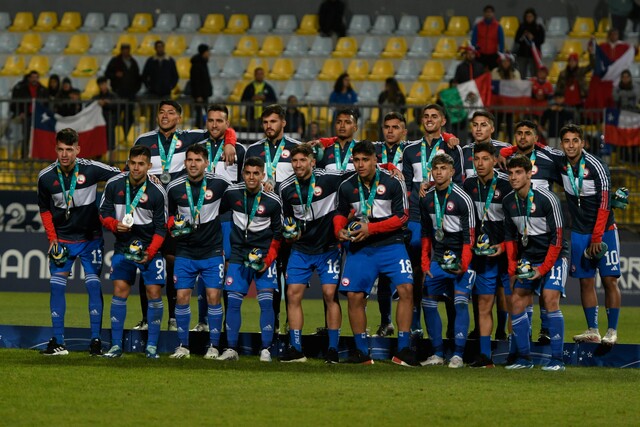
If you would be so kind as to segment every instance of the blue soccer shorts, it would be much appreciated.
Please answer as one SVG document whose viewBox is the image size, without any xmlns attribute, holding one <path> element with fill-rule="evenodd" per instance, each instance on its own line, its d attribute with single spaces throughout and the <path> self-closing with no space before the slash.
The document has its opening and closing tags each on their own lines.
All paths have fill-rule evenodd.
<svg viewBox="0 0 640 427">
<path fill-rule="evenodd" d="M 344 270 L 339 289 L 341 293 L 352 292 L 359 292 L 370 293 L 376 279 L 381 274 L 387 276 L 391 283 L 392 294 L 399 285 L 413 283 L 413 272 L 410 260 L 404 244 L 397 243 L 385 246 L 373 247 L 364 247 L 356 252 L 347 252 Z"/>
<path fill-rule="evenodd" d="M 61 266 L 56 266 L 50 259 L 49 267 L 51 275 L 58 273 L 70 273 L 74 262 L 79 256 L 85 274 L 93 274 L 100 276 L 103 264 L 104 242 L 103 238 L 99 238 L 93 240 L 81 242 L 69 243 L 60 243 L 66 246 L 69 252 L 69 257 L 65 264 Z"/>
<path fill-rule="evenodd" d="M 114 281 L 117 280 L 124 280 L 131 286 L 135 281 L 137 269 L 139 270 L 146 286 L 151 285 L 159 285 L 164 286 L 166 281 L 166 271 L 165 262 L 161 254 L 157 253 L 154 258 L 145 264 L 140 264 L 125 258 L 124 254 L 114 254 L 111 261 L 111 265 L 110 279 Z"/>
<path fill-rule="evenodd" d="M 519 288 L 529 290 L 540 296 L 544 290 L 552 290 L 560 292 L 561 296 L 565 298 L 565 286 L 567 278 L 567 259 L 561 256 L 555 263 L 551 270 L 541 278 L 532 281 L 527 279 L 519 279 L 515 281 L 514 288 Z M 542 264 L 540 263 L 531 264 L 536 267 Z"/>
<path fill-rule="evenodd" d="M 595 278 L 597 268 L 601 277 L 620 277 L 619 240 L 617 229 L 605 231 L 602 241 L 608 245 L 607 251 L 600 260 L 593 260 L 585 257 L 584 252 L 591 243 L 591 234 L 580 234 L 573 232 L 571 234 L 571 264 L 570 273 L 571 277 L 579 278 Z"/>
<path fill-rule="evenodd" d="M 418 221 L 407 221 L 407 227 L 410 235 L 409 246 L 412 251 L 421 252 L 421 223 Z"/>
<path fill-rule="evenodd" d="M 338 249 L 315 255 L 305 254 L 296 250 L 292 250 L 287 267 L 286 278 L 287 285 L 296 284 L 308 284 L 314 270 L 316 271 L 320 279 L 320 285 L 338 285 L 340 276 L 340 268 L 341 260 L 340 251 Z"/>
<path fill-rule="evenodd" d="M 194 289 L 198 276 L 207 289 L 222 289 L 222 285 L 224 276 L 224 258 L 221 256 L 206 258 L 208 259 L 197 260 L 181 257 L 175 257 L 174 276 L 175 289 Z"/>
<path fill-rule="evenodd" d="M 442 295 L 444 296 L 453 297 L 456 292 L 460 294 L 470 294 L 474 286 L 476 278 L 475 270 L 469 269 L 464 273 L 460 275 L 453 274 L 442 269 L 437 261 L 432 261 L 430 265 L 430 270 L 432 277 L 425 273 L 424 289 L 423 290 L 424 295 L 438 296 Z"/>
<path fill-rule="evenodd" d="M 504 292 L 507 296 L 511 295 L 511 290 L 506 257 L 502 255 L 494 258 L 482 256 L 474 256 L 472 264 L 474 270 L 476 274 L 473 290 L 473 294 L 478 295 L 495 295 L 496 291 L 499 286 L 504 288 Z"/>
<path fill-rule="evenodd" d="M 244 294 L 248 293 L 249 287 L 252 281 L 255 281 L 257 291 L 265 290 L 269 289 L 274 290 L 278 288 L 276 262 L 274 261 L 264 272 L 260 273 L 249 267 L 245 267 L 243 264 L 229 263 L 226 277 L 224 285 L 224 290 L 228 292 L 236 292 Z"/>
</svg>

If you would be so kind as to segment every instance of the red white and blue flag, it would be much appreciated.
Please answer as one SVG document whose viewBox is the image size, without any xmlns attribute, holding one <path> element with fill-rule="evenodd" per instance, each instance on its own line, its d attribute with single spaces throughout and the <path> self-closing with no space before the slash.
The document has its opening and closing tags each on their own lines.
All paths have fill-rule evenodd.
<svg viewBox="0 0 640 427">
<path fill-rule="evenodd" d="M 611 108 L 607 108 L 605 118 L 604 137 L 606 143 L 618 146 L 636 146 L 640 145 L 640 113 Z"/>
<path fill-rule="evenodd" d="M 532 83 L 528 80 L 492 80 L 492 99 L 491 106 L 527 106 L 531 104 L 532 98 Z"/>
</svg>

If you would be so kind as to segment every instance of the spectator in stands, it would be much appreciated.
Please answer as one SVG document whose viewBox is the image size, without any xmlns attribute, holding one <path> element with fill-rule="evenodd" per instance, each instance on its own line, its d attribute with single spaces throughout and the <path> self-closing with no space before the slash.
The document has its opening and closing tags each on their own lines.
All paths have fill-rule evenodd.
<svg viewBox="0 0 640 427">
<path fill-rule="evenodd" d="M 277 97 L 274 88 L 264 80 L 265 72 L 261 66 L 254 69 L 254 80 L 245 87 L 241 99 L 242 103 L 253 103 L 246 106 L 246 116 L 250 131 L 259 131 L 262 129 L 262 113 L 263 109 L 262 105 L 268 105 L 277 103 Z"/>
<path fill-rule="evenodd" d="M 307 141 L 311 141 L 316 140 L 322 137 L 323 137 L 319 123 L 316 121 L 311 121 L 307 129 L 307 134 L 306 134 L 304 139 Z"/>
<path fill-rule="evenodd" d="M 320 31 L 321 36 L 326 37 L 330 37 L 334 32 L 338 37 L 342 37 L 346 36 L 345 14 L 346 6 L 344 1 L 340 0 L 325 0 L 321 3 L 318 14 Z"/>
<path fill-rule="evenodd" d="M 520 72 L 515 67 L 514 58 L 512 54 L 508 53 L 500 53 L 498 67 L 494 69 L 491 73 L 492 80 L 520 80 L 521 78 Z M 501 111 L 497 111 L 496 116 L 496 131 L 500 131 L 502 123 L 505 123 L 505 131 L 508 139 L 513 133 L 513 123 L 514 113 L 503 110 Z"/>
<path fill-rule="evenodd" d="M 630 16 L 634 7 L 634 1 L 630 0 L 606 0 L 611 18 L 611 29 L 617 29 L 619 34 L 620 39 L 624 39 L 624 32 L 627 22 L 627 20 Z"/>
<path fill-rule="evenodd" d="M 569 106 L 574 107 L 581 107 L 587 95 L 587 91 L 588 87 L 585 76 L 593 67 L 592 59 L 587 66 L 580 67 L 578 54 L 573 53 L 569 55 L 566 68 L 560 73 L 556 86 L 556 93 L 561 93 L 564 97 L 564 103 Z"/>
<path fill-rule="evenodd" d="M 72 116 L 79 113 L 82 109 L 81 96 L 81 90 L 72 87 L 69 91 L 66 99 L 67 101 L 60 104 L 57 113 L 62 116 Z"/>
<path fill-rule="evenodd" d="M 477 60 L 477 52 L 474 46 L 462 46 L 460 49 L 463 59 L 461 63 L 457 65 L 454 78 L 455 83 L 459 84 L 475 79 L 485 72 L 485 68 L 483 64 Z"/>
<path fill-rule="evenodd" d="M 22 126 L 22 153 L 25 158 L 27 154 L 27 149 L 30 137 L 32 109 L 33 108 L 31 100 L 35 99 L 40 100 L 48 100 L 48 94 L 47 90 L 39 81 L 39 73 L 32 69 L 22 80 L 13 87 L 11 97 L 13 101 L 10 105 L 11 116 L 18 121 L 22 123 L 15 126 Z"/>
<path fill-rule="evenodd" d="M 117 95 L 109 89 L 108 80 L 105 76 L 100 76 L 97 80 L 99 91 L 96 95 L 92 97 L 92 100 L 97 101 L 102 108 L 102 112 L 106 123 L 107 133 L 108 149 L 112 151 L 115 147 L 115 128 L 117 120 L 117 106 L 112 104 L 112 101 L 117 100 Z"/>
<path fill-rule="evenodd" d="M 200 44 L 198 47 L 198 53 L 191 58 L 190 81 L 191 96 L 195 104 L 194 112 L 195 118 L 195 126 L 198 128 L 204 128 L 204 109 L 209 98 L 213 92 L 208 65 L 210 54 L 210 47 L 206 44 Z"/>
<path fill-rule="evenodd" d="M 134 121 L 133 107 L 133 103 L 136 99 L 136 96 L 141 87 L 142 82 L 139 69 L 137 62 L 131 55 L 131 48 L 129 44 L 123 43 L 120 48 L 120 54 L 112 58 L 108 64 L 105 74 L 110 83 L 112 89 L 118 97 L 129 102 L 125 103 L 116 113 L 119 118 L 121 110 L 123 114 L 123 120 L 122 122 L 125 135 L 127 135 Z"/>
<path fill-rule="evenodd" d="M 298 109 L 298 100 L 295 95 L 291 95 L 287 98 L 286 111 L 286 123 L 284 131 L 286 133 L 297 133 L 299 136 L 295 138 L 300 140 L 305 133 L 306 126 L 306 122 L 304 114 Z"/>
<path fill-rule="evenodd" d="M 380 109 L 378 117 L 378 129 L 380 136 L 380 141 L 384 140 L 384 135 L 382 131 L 382 120 L 386 114 L 394 111 L 404 114 L 406 110 L 405 106 L 406 102 L 405 94 L 404 96 L 398 82 L 395 78 L 390 77 L 385 80 L 385 89 L 380 94 L 378 98 L 379 109 Z"/>
<path fill-rule="evenodd" d="M 640 86 L 633 84 L 632 76 L 629 70 L 624 70 L 621 75 L 619 84 L 614 88 L 613 95 L 613 99 L 617 108 L 625 110 L 638 111 L 640 104 Z"/>
<path fill-rule="evenodd" d="M 540 126 L 542 127 L 546 142 L 549 147 L 560 148 L 560 129 L 566 125 L 571 123 L 575 123 L 576 112 L 573 108 L 565 106 L 565 100 L 563 94 L 557 91 L 550 106 L 544 112 L 541 117 Z"/>
<path fill-rule="evenodd" d="M 159 40 L 154 43 L 155 55 L 148 58 L 143 69 L 142 80 L 147 89 L 147 94 L 150 98 L 157 99 L 170 99 L 172 91 L 178 83 L 179 78 L 177 68 L 174 59 L 166 55 L 165 50 L 165 45 L 163 41 Z"/>
<path fill-rule="evenodd" d="M 336 107 L 335 111 L 345 108 L 351 107 L 358 103 L 358 98 L 357 94 L 351 85 L 351 82 L 349 74 L 345 72 L 338 77 L 334 85 L 334 89 L 330 95 L 329 99 L 329 103 L 331 106 Z M 359 116 L 359 111 L 354 106 L 353 111 Z M 333 118 L 335 121 L 335 112 Z"/>
<path fill-rule="evenodd" d="M 58 94 L 60 90 L 60 79 L 59 75 L 55 74 L 51 74 L 48 80 L 48 85 L 47 89 L 49 94 L 49 100 L 53 101 L 58 95 Z"/>
<path fill-rule="evenodd" d="M 535 77 L 531 77 L 530 79 L 532 83 L 532 113 L 537 116 L 540 116 L 547 107 L 550 99 L 554 93 L 553 85 L 548 80 L 548 68 L 544 65 L 538 69 Z"/>
<path fill-rule="evenodd" d="M 525 10 L 523 20 L 519 26 L 514 39 L 514 45 L 512 52 L 516 55 L 518 67 L 522 78 L 529 78 L 535 75 L 538 65 L 533 54 L 533 49 L 536 49 L 539 54 L 541 46 L 545 41 L 545 31 L 543 26 L 537 22 L 537 15 L 535 9 L 529 8 Z"/>
<path fill-rule="evenodd" d="M 68 114 L 68 112 L 73 110 L 70 103 L 66 102 L 70 99 L 70 94 L 73 88 L 70 78 L 64 77 L 62 81 L 60 89 L 53 105 L 53 111 L 58 114 L 65 116 L 70 115 L 74 113 Z"/>
<path fill-rule="evenodd" d="M 496 68 L 498 64 L 498 52 L 505 52 L 504 45 L 504 30 L 495 17 L 495 11 L 493 6 L 488 5 L 483 8 L 483 19 L 473 26 L 472 32 L 471 43 L 479 52 L 478 60 L 489 70 Z"/>
</svg>

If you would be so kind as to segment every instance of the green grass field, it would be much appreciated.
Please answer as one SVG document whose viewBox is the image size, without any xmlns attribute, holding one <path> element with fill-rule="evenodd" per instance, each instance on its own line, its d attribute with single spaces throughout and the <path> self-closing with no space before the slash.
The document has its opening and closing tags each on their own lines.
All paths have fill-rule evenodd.
<svg viewBox="0 0 640 427">
<path fill-rule="evenodd" d="M 128 354 L 117 360 L 90 358 L 84 353 L 72 353 L 69 357 L 46 358 L 31 350 L 0 350 L 0 380 L 3 388 L 0 397 L 0 418 L 2 425 L 228 425 L 367 425 L 422 426 L 426 423 L 437 425 L 637 425 L 637 406 L 640 369 L 570 368 L 561 373 L 545 373 L 538 369 L 512 372 L 500 368 L 487 370 L 452 370 L 442 367 L 409 369 L 396 366 L 387 361 L 377 362 L 374 366 L 326 365 L 318 360 L 296 365 L 260 363 L 256 357 L 244 356 L 237 362 L 206 361 L 197 356 L 187 360 L 174 360 L 164 357 L 156 361 L 146 360 L 142 354 Z M 0 324 L 49 325 L 48 294 L 0 293 Z M 621 343 L 640 342 L 640 332 L 633 329 L 640 319 L 640 308 L 625 308 L 620 316 Z M 68 297 L 67 326 L 86 327 L 86 296 L 73 294 Z M 584 321 L 580 307 L 563 307 L 567 322 L 566 338 L 582 330 Z M 322 323 L 322 305 L 320 301 L 306 301 L 307 334 Z M 243 331 L 257 331 L 257 301 L 249 300 L 244 306 Z M 140 319 L 136 296 L 130 300 L 127 328 Z M 377 308 L 373 303 L 370 308 L 370 326 L 377 325 Z M 344 332 L 349 333 L 348 322 L 344 319 Z M 601 325 L 606 327 L 606 318 L 601 316 Z"/>
</svg>

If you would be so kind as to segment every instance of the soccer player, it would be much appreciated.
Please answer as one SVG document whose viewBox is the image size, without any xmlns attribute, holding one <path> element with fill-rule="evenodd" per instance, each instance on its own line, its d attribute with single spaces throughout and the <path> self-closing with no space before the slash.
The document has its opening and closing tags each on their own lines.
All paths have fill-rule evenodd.
<svg viewBox="0 0 640 427">
<path fill-rule="evenodd" d="M 91 330 L 90 355 L 102 355 L 102 346 L 100 338 L 102 324 L 103 300 L 99 277 L 102 269 L 104 241 L 96 202 L 97 183 L 106 181 L 120 173 L 119 169 L 110 167 L 102 163 L 76 157 L 80 152 L 77 131 L 67 128 L 59 131 L 56 135 L 56 152 L 57 160 L 39 173 L 37 187 L 40 214 L 49 242 L 49 254 L 68 252 L 67 259 L 63 256 L 57 264 L 52 258 L 49 265 L 51 275 L 50 284 L 50 306 L 53 331 L 53 335 L 42 355 L 68 355 L 64 340 L 64 320 L 66 308 L 65 294 L 68 276 L 77 257 L 79 257 L 85 272 L 85 283 L 89 298 L 89 314 Z"/>
<path fill-rule="evenodd" d="M 617 281 L 620 276 L 619 243 L 617 228 L 611 205 L 611 179 L 608 167 L 598 158 L 584 151 L 583 129 L 571 123 L 560 130 L 561 144 L 567 159 L 562 170 L 564 188 L 572 220 L 571 243 L 571 276 L 579 278 L 582 302 L 588 329 L 583 333 L 572 337 L 577 342 L 592 342 L 613 345 L 617 342 L 617 326 L 621 302 L 621 297 Z M 609 325 L 605 336 L 601 339 L 598 327 L 598 303 L 595 287 L 596 268 L 598 270 L 604 286 L 606 311 Z"/>
<path fill-rule="evenodd" d="M 185 167 L 187 174 L 171 182 L 167 188 L 169 204 L 169 213 L 168 228 L 176 237 L 176 258 L 174 270 L 174 279 L 177 292 L 176 317 L 180 344 L 170 358 L 190 358 L 189 341 L 189 326 L 191 318 L 190 298 L 197 279 L 206 287 L 207 310 L 209 330 L 210 345 L 205 355 L 205 359 L 216 359 L 218 355 L 223 313 L 221 302 L 222 281 L 224 276 L 223 237 L 220 223 L 219 212 L 221 197 L 231 183 L 219 175 L 207 172 L 209 165 L 209 155 L 205 145 L 199 144 L 188 147 L 186 152 Z"/>
<path fill-rule="evenodd" d="M 354 137 L 358 129 L 357 121 L 358 117 L 357 113 L 352 109 L 342 109 L 337 112 L 334 124 L 334 128 L 336 136 L 332 138 L 321 138 L 321 142 L 325 148 L 324 156 L 318 163 L 318 167 L 329 170 L 336 170 L 341 171 L 354 170 L 352 155 L 353 148 L 356 143 Z"/>
<path fill-rule="evenodd" d="M 435 183 L 419 201 L 419 210 L 421 215 L 422 235 L 421 244 L 422 248 L 421 261 L 425 277 L 422 304 L 425 320 L 434 351 L 433 355 L 420 363 L 424 366 L 443 365 L 444 359 L 441 318 L 438 312 L 438 297 L 453 295 L 455 311 L 454 333 L 455 345 L 454 354 L 448 364 L 449 368 L 460 368 L 464 367 L 463 358 L 469 325 L 468 305 L 475 278 L 475 272 L 469 268 L 471 260 L 475 229 L 475 217 L 473 202 L 469 196 L 454 180 L 454 159 L 449 154 L 437 154 L 432 160 L 432 175 Z M 445 266 L 448 260 L 454 261 Z"/>
<path fill-rule="evenodd" d="M 540 293 L 548 312 L 548 324 L 551 341 L 551 361 L 541 369 L 549 371 L 560 371 L 565 370 L 563 360 L 564 320 L 560 307 L 560 298 L 564 293 L 567 269 L 567 243 L 563 237 L 563 213 L 557 196 L 545 188 L 533 188 L 532 177 L 532 163 L 526 156 L 518 155 L 510 159 L 507 166 L 510 184 L 513 190 L 503 200 L 503 208 L 505 216 L 505 245 L 508 261 L 508 267 L 513 287 L 512 302 L 512 322 L 513 332 L 518 352 L 518 358 L 514 363 L 507 365 L 505 369 L 531 369 L 533 364 L 530 358 L 530 322 L 526 309 L 534 292 Z M 532 277 L 517 279 L 516 273 L 525 273 L 529 267 L 533 273 Z"/>
<path fill-rule="evenodd" d="M 260 361 L 271 362 L 270 347 L 273 339 L 275 322 L 273 303 L 274 290 L 278 287 L 275 263 L 281 241 L 282 220 L 281 215 L 281 202 L 276 194 L 263 188 L 265 161 L 256 157 L 246 157 L 243 168 L 243 183 L 232 185 L 225 191 L 221 206 L 221 213 L 231 209 L 233 218 L 233 228 L 231 234 L 231 242 L 232 248 L 226 277 L 224 290 L 228 292 L 228 303 L 226 316 L 227 348 L 219 355 L 218 360 L 237 360 L 239 356 L 237 347 L 241 320 L 241 305 L 252 281 L 255 281 L 260 309 L 260 325 L 262 341 L 262 348 L 260 352 Z"/>
<path fill-rule="evenodd" d="M 130 148 L 128 164 L 129 171 L 115 177 L 107 182 L 100 204 L 100 219 L 103 226 L 114 233 L 116 240 L 110 275 L 114 285 L 114 292 L 111 304 L 112 347 L 104 356 L 110 358 L 121 357 L 123 349 L 122 342 L 124 324 L 126 317 L 126 303 L 138 269 L 144 281 L 148 300 L 147 316 L 149 320 L 147 345 L 145 351 L 147 358 L 158 359 L 157 346 L 163 312 L 161 289 L 165 282 L 165 263 L 160 251 L 166 232 L 167 204 L 166 192 L 162 186 L 149 179 L 151 152 L 148 147 L 138 145 Z"/>
<path fill-rule="evenodd" d="M 392 362 L 405 366 L 416 366 L 415 356 L 410 348 L 410 330 L 413 302 L 412 292 L 413 280 L 411 264 L 403 242 L 403 227 L 407 220 L 408 208 L 404 182 L 377 167 L 375 148 L 370 141 L 361 141 L 354 146 L 352 153 L 356 173 L 342 183 L 338 191 L 337 212 L 333 220 L 335 236 L 342 242 L 350 242 L 346 254 L 345 266 L 339 291 L 347 295 L 349 318 L 356 346 L 348 359 L 348 363 L 374 364 L 370 356 L 366 330 L 367 322 L 365 307 L 367 298 L 378 275 L 385 275 L 390 278 L 392 290 L 398 292 L 399 298 L 396 320 L 398 327 L 398 350 Z M 351 224 L 347 225 L 352 214 L 353 218 Z"/>
<path fill-rule="evenodd" d="M 494 367 L 491 357 L 491 335 L 493 328 L 492 308 L 498 287 L 502 287 L 506 295 L 510 298 L 511 291 L 508 273 L 506 256 L 502 244 L 504 240 L 504 214 L 502 208 L 502 199 L 511 191 L 511 187 L 505 174 L 495 169 L 497 163 L 496 148 L 489 140 L 474 144 L 474 168 L 475 176 L 467 177 L 463 185 L 466 192 L 474 202 L 476 218 L 476 229 L 475 234 L 478 240 L 472 260 L 473 270 L 477 273 L 473 293 L 478 303 L 478 315 L 475 320 L 479 332 L 480 348 L 480 357 L 468 366 L 472 367 Z"/>
<path fill-rule="evenodd" d="M 302 362 L 307 360 L 302 351 L 301 334 L 304 320 L 301 302 L 308 283 L 314 270 L 318 273 L 326 306 L 329 344 L 326 359 L 326 363 L 338 363 L 338 344 L 342 315 L 336 292 L 340 275 L 341 255 L 332 227 L 337 191 L 345 175 L 341 172 L 315 168 L 316 162 L 311 145 L 302 144 L 292 148 L 291 155 L 294 174 L 281 184 L 280 193 L 285 221 L 290 217 L 296 222 L 298 235 L 292 238 L 294 240 L 287 268 L 287 311 L 289 323 L 290 347 L 280 361 L 287 362 Z"/>
</svg>

